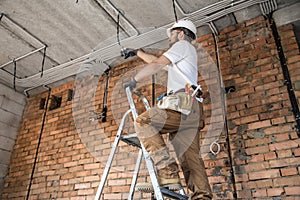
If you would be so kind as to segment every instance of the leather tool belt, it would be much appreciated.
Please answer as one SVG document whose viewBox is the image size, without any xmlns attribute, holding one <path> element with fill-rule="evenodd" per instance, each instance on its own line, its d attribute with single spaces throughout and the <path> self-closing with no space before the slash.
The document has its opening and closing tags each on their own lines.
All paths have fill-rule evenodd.
<svg viewBox="0 0 300 200">
<path fill-rule="evenodd" d="M 193 103 L 194 102 L 193 97 L 185 92 L 176 92 L 178 93 L 168 95 L 163 97 L 162 99 L 158 101 L 157 107 L 161 109 L 168 109 L 172 110 L 177 111 L 185 115 L 189 115 L 192 109 Z"/>
</svg>

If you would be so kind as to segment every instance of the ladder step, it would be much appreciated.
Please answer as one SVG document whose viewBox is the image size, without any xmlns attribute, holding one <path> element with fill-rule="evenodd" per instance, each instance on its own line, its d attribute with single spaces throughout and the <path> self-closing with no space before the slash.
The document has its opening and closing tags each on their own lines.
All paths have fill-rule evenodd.
<svg viewBox="0 0 300 200">
<path fill-rule="evenodd" d="M 141 145 L 139 140 L 136 134 L 137 133 L 132 133 L 134 134 L 124 135 L 120 136 L 120 140 L 132 146 L 134 146 L 140 148 L 141 148 Z"/>
<path fill-rule="evenodd" d="M 179 183 L 178 185 L 174 184 L 173 183 L 173 187 L 171 184 L 170 187 L 163 186 L 165 187 L 160 187 L 160 189 L 163 195 L 170 198 L 180 200 L 184 200 L 189 198 L 181 193 L 175 192 L 176 191 L 183 190 L 182 186 Z M 136 190 L 141 192 L 144 193 L 152 193 L 153 196 L 154 191 L 152 186 L 151 183 L 145 182 L 147 183 L 141 184 L 138 185 L 140 186 L 136 186 Z M 152 199 L 156 199 L 154 197 L 154 195 Z"/>
<path fill-rule="evenodd" d="M 167 189 L 168 188 L 160 187 L 160 189 L 163 195 L 170 198 L 178 200 L 188 200 L 189 198 L 188 196 L 177 193 Z"/>
<path fill-rule="evenodd" d="M 138 183 L 136 186 L 136 190 L 144 193 L 150 193 L 154 191 L 152 184 L 153 183 L 147 182 L 143 182 L 145 183 Z M 178 184 L 174 184 L 164 185 L 163 188 L 167 188 L 165 189 L 172 191 L 177 191 L 182 189 L 182 187 L 180 183 L 176 183 Z"/>
</svg>

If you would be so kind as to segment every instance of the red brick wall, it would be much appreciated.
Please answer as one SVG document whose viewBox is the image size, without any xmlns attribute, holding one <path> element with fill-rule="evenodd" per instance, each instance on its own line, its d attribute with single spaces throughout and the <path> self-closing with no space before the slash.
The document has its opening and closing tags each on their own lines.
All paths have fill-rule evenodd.
<svg viewBox="0 0 300 200">
<path fill-rule="evenodd" d="M 203 146 L 201 150 L 215 199 L 231 199 L 233 195 L 233 187 L 230 172 L 230 161 L 227 154 L 231 154 L 238 198 L 245 199 L 271 199 L 275 197 L 286 197 L 286 199 L 297 199 L 300 195 L 300 180 L 299 175 L 300 153 L 298 136 L 293 128 L 295 123 L 273 37 L 268 24 L 262 16 L 222 30 L 217 38 L 220 58 L 220 69 L 225 87 L 234 86 L 237 90 L 226 95 L 227 126 L 230 144 L 226 143 L 226 132 L 223 127 L 222 102 L 217 89 L 222 82 L 217 80 L 218 72 L 215 63 L 215 47 L 212 35 L 208 35 L 198 38 L 198 45 L 200 73 L 199 78 L 205 94 L 206 126 L 201 133 Z M 63 97 L 61 107 L 47 112 L 30 193 L 30 199 L 93 199 L 95 194 L 122 115 L 128 108 L 128 103 L 121 85 L 122 79 L 131 76 L 126 74 L 136 66 L 141 66 L 142 62 L 138 60 L 124 64 L 111 70 L 108 92 L 108 116 L 106 122 L 88 120 L 91 109 L 101 113 L 105 81 L 105 77 L 100 78 L 87 75 L 78 76 L 75 82 L 52 89 L 51 95 Z M 29 98 L 11 161 L 9 174 L 2 197 L 4 199 L 22 199 L 26 196 L 42 125 L 43 109 L 39 109 L 40 100 L 47 97 L 47 92 Z M 126 199 L 128 194 L 137 151 L 135 148 L 126 146 L 121 142 L 105 187 L 103 199 Z M 278 28 L 297 97 L 300 97 L 299 51 L 291 24 Z M 222 150 L 216 156 L 208 152 L 208 145 L 217 138 Z M 151 102 L 151 84 L 141 89 Z M 74 101 L 67 101 L 68 89 L 75 89 Z M 138 181 L 147 181 L 144 163 Z M 132 121 L 127 120 L 124 132 L 132 132 Z M 149 199 L 149 195 L 136 192 L 135 199 Z M 156 96 L 163 91 L 163 87 L 157 85 Z M 159 73 L 159 80 L 164 80 L 165 73 Z M 140 112 L 143 108 L 140 101 L 136 99 Z"/>
</svg>

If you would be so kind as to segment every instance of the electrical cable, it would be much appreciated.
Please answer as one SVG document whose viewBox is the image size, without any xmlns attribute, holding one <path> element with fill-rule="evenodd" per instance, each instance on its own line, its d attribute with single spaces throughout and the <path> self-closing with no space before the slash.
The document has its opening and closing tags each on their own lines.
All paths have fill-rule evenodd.
<svg viewBox="0 0 300 200">
<path fill-rule="evenodd" d="M 109 66 L 108 67 L 104 72 L 104 73 L 106 76 L 106 80 L 104 93 L 103 102 L 103 106 L 101 115 L 102 119 L 101 118 L 102 122 L 106 122 L 107 120 L 107 99 L 108 87 L 110 75 L 110 71 L 112 68 L 113 67 Z"/>
<path fill-rule="evenodd" d="M 273 17 L 273 12 L 278 8 L 277 4 L 275 0 L 273 0 L 265 3 L 261 3 L 260 6 L 261 10 L 263 14 L 269 22 L 272 33 L 277 49 L 278 56 L 280 61 L 282 71 L 284 78 L 284 84 L 286 85 L 289 97 L 290 102 L 292 107 L 292 111 L 296 122 L 296 126 L 295 126 L 298 137 L 300 137 L 300 112 L 298 102 L 295 94 L 287 65 L 286 59 L 281 41 L 276 24 Z"/>
<path fill-rule="evenodd" d="M 120 38 L 119 34 L 120 30 L 119 31 L 120 27 L 120 12 L 118 9 L 117 22 L 117 41 L 119 45 L 120 46 L 121 46 L 120 42 Z"/>
<path fill-rule="evenodd" d="M 224 123 L 225 127 L 226 137 L 225 136 L 227 146 L 229 163 L 230 167 L 230 175 L 233 187 L 233 198 L 236 199 L 237 199 L 237 193 L 235 177 L 233 167 L 233 159 L 231 155 L 231 147 L 229 137 L 227 120 L 227 116 L 225 108 L 226 104 L 225 103 L 225 98 L 224 94 L 225 90 L 224 86 L 221 85 L 221 95 L 222 107 L 224 115 Z M 212 33 L 214 41 L 216 57 L 218 72 L 219 81 L 223 80 L 222 79 L 221 75 L 220 60 L 218 44 L 216 33 L 213 30 Z M 216 143 L 216 142 L 217 141 L 213 142 Z"/>
<path fill-rule="evenodd" d="M 118 45 L 122 47 L 120 41 L 120 16 L 122 13 L 117 7 L 116 9 L 118 13 L 117 16 L 117 22 L 116 20 L 117 28 L 117 39 Z"/>
<path fill-rule="evenodd" d="M 43 76 L 44 68 L 45 59 L 46 55 L 46 50 L 47 46 L 46 44 L 44 49 L 42 62 L 41 73 L 41 78 Z"/>
<path fill-rule="evenodd" d="M 33 178 L 36 166 L 37 160 L 38 155 L 41 141 L 42 135 L 44 128 L 48 106 L 48 104 L 50 97 L 51 92 L 51 88 L 44 86 L 45 87 L 48 89 L 48 95 L 45 104 L 45 109 L 43 115 L 41 128 L 36 151 L 35 153 L 34 162 L 30 178 L 30 180 L 27 192 L 26 200 L 28 200 L 30 195 L 31 185 L 32 187 Z"/>
<path fill-rule="evenodd" d="M 15 59 L 13 60 L 14 66 L 13 79 L 13 87 L 16 92 L 16 73 L 17 67 Z"/>
<path fill-rule="evenodd" d="M 230 0 L 224 0 L 212 5 L 208 8 L 198 10 L 194 12 L 186 14 L 182 14 L 196 21 L 198 25 L 205 25 L 207 22 L 212 21 L 228 14 L 266 1 L 267 0 L 250 0 L 246 1 L 244 0 L 234 1 L 234 6 L 229 8 L 229 4 L 233 2 Z M 20 86 L 28 88 L 28 91 L 38 87 L 44 84 L 50 84 L 54 82 L 70 76 L 75 75 L 74 71 L 76 71 L 77 63 L 75 62 L 80 62 L 85 59 L 88 58 L 89 54 L 83 56 L 68 62 L 48 69 L 44 71 L 43 79 L 40 79 L 40 74 L 36 75 L 33 75 L 23 79 L 17 79 L 16 81 Z M 126 43 L 130 42 L 134 42 L 135 46 L 140 46 L 144 42 L 144 38 L 146 38 L 149 46 L 149 37 L 151 42 L 161 39 L 161 35 L 157 35 L 162 30 L 156 29 L 149 32 L 138 35 L 137 30 L 135 37 L 129 38 L 126 39 Z M 113 48 L 109 47 L 110 48 L 105 47 L 100 49 L 93 53 L 94 55 L 97 54 L 105 55 L 104 62 L 115 57 L 115 53 Z M 94 0 L 94 2 L 100 6 L 116 24 L 116 21 L 112 14 L 106 11 L 101 4 L 104 0 L 102 0 L 100 5 L 100 0 Z M 109 1 L 105 1 L 107 5 L 112 7 L 114 12 L 117 12 L 117 10 Z M 180 6 L 176 1 L 176 9 L 181 10 Z M 9 81 L 9 78 L 4 77 L 0 75 L 4 80 Z M 128 22 L 122 13 L 120 13 L 127 23 Z M 129 26 L 134 28 L 130 23 Z M 62 71 L 64 73 L 58 73 Z M 121 22 L 123 20 L 121 17 Z M 115 47 L 115 44 L 112 46 Z M 116 43 L 118 47 L 119 45 Z"/>
<path fill-rule="evenodd" d="M 272 12 L 266 15 L 269 21 L 272 32 L 277 49 L 278 54 L 284 78 L 284 84 L 286 85 L 289 96 L 290 102 L 292 107 L 292 111 L 294 115 L 296 123 L 296 131 L 299 138 L 300 136 L 300 112 L 299 107 L 296 96 L 294 91 L 292 82 L 291 80 L 289 71 L 287 65 L 286 58 L 284 54 L 282 45 L 280 39 L 276 24 L 273 17 Z"/>
<path fill-rule="evenodd" d="M 155 75 L 152 75 L 152 106 L 156 105 L 155 104 Z"/>
<path fill-rule="evenodd" d="M 4 13 L 1 13 L 0 18 L 0 20 L 1 22 L 3 15 L 4 17 Z"/>
<path fill-rule="evenodd" d="M 175 0 L 172 0 L 173 8 L 174 15 L 176 23 L 178 22 L 177 15 L 176 11 Z"/>
</svg>

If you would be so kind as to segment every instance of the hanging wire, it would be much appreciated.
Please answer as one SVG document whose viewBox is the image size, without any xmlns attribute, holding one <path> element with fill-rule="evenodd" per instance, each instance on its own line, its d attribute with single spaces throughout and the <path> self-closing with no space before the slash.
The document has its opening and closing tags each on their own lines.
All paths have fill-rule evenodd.
<svg viewBox="0 0 300 200">
<path fill-rule="evenodd" d="M 14 65 L 14 69 L 13 78 L 13 87 L 16 92 L 16 73 L 17 67 L 15 59 L 13 61 Z"/>
<path fill-rule="evenodd" d="M 44 68 L 45 59 L 46 55 L 46 51 L 47 45 L 45 45 L 44 52 L 43 53 L 43 57 L 41 71 L 41 78 L 43 76 Z"/>
<path fill-rule="evenodd" d="M 228 127 L 228 118 L 227 118 L 225 101 L 226 97 L 224 95 L 225 90 L 222 79 L 221 65 L 220 58 L 218 42 L 218 40 L 217 36 L 218 32 L 216 28 L 213 23 L 212 21 L 210 24 L 209 24 L 213 34 L 214 46 L 215 44 L 216 63 L 218 71 L 218 78 L 221 83 L 221 89 L 222 87 L 221 94 L 221 98 L 222 108 L 224 116 L 224 121 L 226 137 L 225 136 L 227 147 L 229 164 L 230 166 L 230 174 L 233 187 L 233 199 L 237 199 L 236 179 L 235 176 L 233 166 L 233 159 L 231 153 L 231 147 L 229 138 Z M 212 143 L 210 147 L 212 149 L 210 149 L 213 154 L 218 153 L 220 148 L 218 142 L 217 144 L 218 139 Z M 213 146 L 215 145 L 217 146 L 217 150 L 215 153 L 213 150 Z"/>
<path fill-rule="evenodd" d="M 118 9 L 117 22 L 117 39 L 119 46 L 121 46 L 120 41 L 120 34 L 119 36 L 120 28 L 120 12 Z"/>
<path fill-rule="evenodd" d="M 36 167 L 38 160 L 39 153 L 41 142 L 42 136 L 44 132 L 44 130 L 46 119 L 48 107 L 48 103 L 50 99 L 51 89 L 51 88 L 45 85 L 44 87 L 48 89 L 48 93 L 47 98 L 45 104 L 45 106 L 42 119 L 42 124 L 40 129 L 38 141 L 34 157 L 33 167 L 32 168 L 29 184 L 27 190 L 26 200 L 28 200 L 30 199 L 30 195 L 31 189 L 33 183 L 34 175 L 36 168 Z"/>
<path fill-rule="evenodd" d="M 1 21 L 4 15 L 4 13 L 1 13 L 0 17 L 0 21 Z"/>
<path fill-rule="evenodd" d="M 79 0 L 76 0 L 76 2 L 77 4 Z"/>
<path fill-rule="evenodd" d="M 176 11 L 175 0 L 172 0 L 173 6 L 173 10 L 175 18 L 176 24 L 178 22 L 177 15 Z"/>
</svg>

